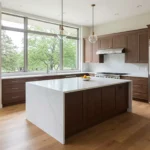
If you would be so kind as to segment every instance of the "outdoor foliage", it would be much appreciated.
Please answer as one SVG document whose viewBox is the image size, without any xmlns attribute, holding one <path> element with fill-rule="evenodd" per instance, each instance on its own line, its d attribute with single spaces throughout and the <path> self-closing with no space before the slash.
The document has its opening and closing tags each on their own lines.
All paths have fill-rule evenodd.
<svg viewBox="0 0 150 150">
<path fill-rule="evenodd" d="M 55 70 L 59 70 L 60 64 L 60 41 L 58 38 L 50 36 L 33 34 L 28 34 L 28 70 L 31 71 L 40 71 Z M 18 50 L 18 47 L 14 44 L 12 39 L 8 36 L 4 30 L 2 33 L 2 72 L 12 72 L 23 71 L 24 63 L 24 54 L 25 53 L 20 50 Z M 77 40 L 71 39 L 65 39 L 63 42 L 63 57 L 64 69 L 76 69 L 76 58 Z M 22 38 L 22 42 L 24 41 Z"/>
</svg>

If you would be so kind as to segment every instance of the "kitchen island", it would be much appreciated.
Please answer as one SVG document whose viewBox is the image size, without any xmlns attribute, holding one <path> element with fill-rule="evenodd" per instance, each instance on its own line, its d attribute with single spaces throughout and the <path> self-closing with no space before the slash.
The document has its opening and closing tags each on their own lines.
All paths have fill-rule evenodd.
<svg viewBox="0 0 150 150">
<path fill-rule="evenodd" d="M 108 79 L 100 78 L 96 78 L 92 77 L 90 81 L 83 81 L 82 78 L 74 78 L 60 79 L 40 81 L 30 82 L 26 82 L 26 118 L 32 123 L 60 142 L 60 143 L 65 144 L 66 139 L 72 135 L 88 128 L 110 118 L 119 114 L 126 112 L 126 111 L 131 112 L 132 110 L 132 83 L 130 80 Z"/>
</svg>

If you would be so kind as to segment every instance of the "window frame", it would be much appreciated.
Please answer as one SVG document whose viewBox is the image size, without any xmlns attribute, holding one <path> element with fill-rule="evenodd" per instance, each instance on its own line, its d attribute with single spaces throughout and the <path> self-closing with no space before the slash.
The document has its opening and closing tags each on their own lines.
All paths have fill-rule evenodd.
<svg viewBox="0 0 150 150">
<path fill-rule="evenodd" d="M 22 29 L 11 27 L 2 26 L 2 30 L 11 31 L 19 32 L 23 32 L 24 34 L 24 70 L 23 72 L 30 73 L 34 72 L 32 71 L 28 71 L 28 34 L 30 33 L 39 35 L 52 36 L 57 36 L 57 34 L 48 33 L 44 32 L 29 30 L 28 29 L 28 20 L 33 20 L 45 23 L 57 25 L 59 26 L 61 24 L 55 23 L 53 23 L 49 21 L 45 21 L 38 19 L 34 19 L 29 17 L 25 17 L 13 14 L 2 12 L 2 16 L 3 14 L 7 15 L 22 18 L 23 20 L 24 25 L 24 29 Z M 77 30 L 77 37 L 69 36 L 66 37 L 69 39 L 73 39 L 77 40 L 77 50 L 76 67 L 77 65 L 76 69 L 70 69 L 64 70 L 63 65 L 63 40 L 60 40 L 60 70 L 55 72 L 61 72 L 76 71 L 80 71 L 79 60 L 80 62 L 80 32 L 80 28 L 78 27 L 74 27 L 66 25 L 64 25 L 65 27 L 72 28 Z M 13 72 L 9 73 L 5 72 L 7 73 L 1 73 L 4 74 L 17 74 L 22 72 L 20 72 Z M 43 71 L 37 71 L 37 73 L 43 73 Z M 46 70 L 45 71 L 46 73 Z"/>
</svg>

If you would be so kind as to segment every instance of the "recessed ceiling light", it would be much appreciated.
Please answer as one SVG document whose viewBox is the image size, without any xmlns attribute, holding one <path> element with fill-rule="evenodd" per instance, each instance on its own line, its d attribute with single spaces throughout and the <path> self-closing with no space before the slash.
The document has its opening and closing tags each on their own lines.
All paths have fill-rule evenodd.
<svg viewBox="0 0 150 150">
<path fill-rule="evenodd" d="M 117 16 L 120 14 L 118 13 L 113 14 L 116 16 Z"/>
<path fill-rule="evenodd" d="M 137 5 L 137 8 L 141 8 L 143 6 L 141 5 Z"/>
</svg>

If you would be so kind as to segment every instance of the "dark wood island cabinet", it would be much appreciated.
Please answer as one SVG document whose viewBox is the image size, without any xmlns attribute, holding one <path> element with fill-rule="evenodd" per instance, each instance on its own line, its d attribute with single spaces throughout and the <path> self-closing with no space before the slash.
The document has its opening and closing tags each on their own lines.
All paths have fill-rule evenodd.
<svg viewBox="0 0 150 150">
<path fill-rule="evenodd" d="M 129 87 L 128 83 L 123 83 L 125 84 L 120 84 L 106 87 L 91 89 L 83 91 L 68 93 L 65 94 L 65 134 L 66 138 L 76 133 L 89 127 L 97 124 L 112 117 L 116 115 L 127 111 L 129 99 L 129 95 L 128 90 L 129 92 Z"/>
</svg>

